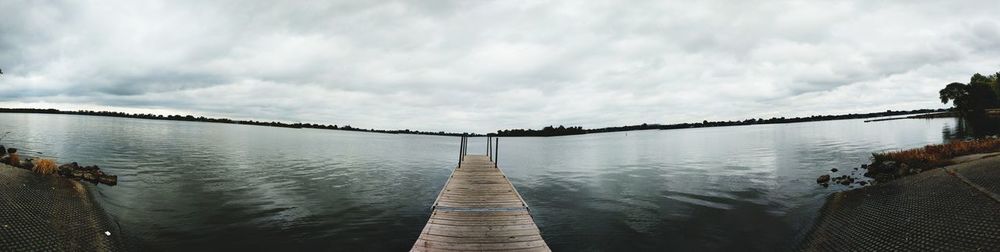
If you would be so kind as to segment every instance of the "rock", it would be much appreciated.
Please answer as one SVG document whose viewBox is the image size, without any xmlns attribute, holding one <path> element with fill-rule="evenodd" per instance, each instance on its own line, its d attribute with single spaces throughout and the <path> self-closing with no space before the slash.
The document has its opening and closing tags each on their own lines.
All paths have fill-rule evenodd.
<svg viewBox="0 0 1000 252">
<path fill-rule="evenodd" d="M 824 184 L 825 184 L 830 181 L 830 175 L 822 175 L 817 178 L 817 183 Z"/>
<path fill-rule="evenodd" d="M 84 172 L 82 176 L 81 177 L 85 180 L 93 182 L 97 181 L 97 177 L 94 173 Z"/>
<path fill-rule="evenodd" d="M 116 185 L 117 183 L 117 176 L 115 175 L 101 175 L 100 177 L 99 175 L 98 181 L 103 184 L 110 185 Z"/>
<path fill-rule="evenodd" d="M 60 165 L 57 169 L 57 174 L 64 177 L 71 177 L 72 175 L 73 169 L 71 165 L 69 164 L 62 164 L 64 165 Z"/>
<path fill-rule="evenodd" d="M 862 164 L 861 167 L 863 169 L 867 169 L 868 168 L 868 164 Z"/>
<path fill-rule="evenodd" d="M 839 170 L 835 168 L 834 168 L 829 171 L 833 172 L 837 172 Z"/>
<path fill-rule="evenodd" d="M 851 184 L 851 181 L 849 180 L 844 179 L 846 180 L 840 180 L 840 184 L 844 185 L 848 185 Z"/>
<path fill-rule="evenodd" d="M 858 184 L 862 186 L 864 186 L 868 183 L 867 182 L 863 181 L 859 181 Z"/>
<path fill-rule="evenodd" d="M 32 159 L 28 159 L 24 161 L 26 162 L 21 162 L 20 167 L 24 169 L 31 170 L 34 168 L 34 164 L 32 161 Z"/>
</svg>

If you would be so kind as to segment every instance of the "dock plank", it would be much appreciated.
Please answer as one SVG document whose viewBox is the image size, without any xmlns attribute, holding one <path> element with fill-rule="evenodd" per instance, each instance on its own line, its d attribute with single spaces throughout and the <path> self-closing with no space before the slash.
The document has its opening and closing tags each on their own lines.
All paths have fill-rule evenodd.
<svg viewBox="0 0 1000 252">
<path fill-rule="evenodd" d="M 485 155 L 466 155 L 460 165 L 453 172 L 434 204 L 431 216 L 410 251 L 551 251 L 542 237 L 540 231 L 530 215 L 529 208 L 505 175 Z"/>
</svg>

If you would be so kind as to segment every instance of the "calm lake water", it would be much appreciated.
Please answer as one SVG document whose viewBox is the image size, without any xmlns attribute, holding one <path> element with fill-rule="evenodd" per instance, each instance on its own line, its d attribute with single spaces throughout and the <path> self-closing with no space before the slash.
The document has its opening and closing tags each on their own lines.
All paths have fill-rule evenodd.
<svg viewBox="0 0 1000 252">
<path fill-rule="evenodd" d="M 280 250 L 405 251 L 412 245 L 430 214 L 430 206 L 457 162 L 459 137 L 379 134 L 328 130 L 276 128 L 255 126 L 66 115 L 22 114 L 0 114 L 0 131 L 12 131 L 1 144 L 22 149 L 24 155 L 55 157 L 60 162 L 78 161 L 81 165 L 97 164 L 110 173 L 119 175 L 119 186 L 96 186 L 97 198 L 112 218 L 118 222 L 131 244 L 140 250 Z M 500 165 L 529 204 L 536 221 L 550 247 L 556 251 L 783 250 L 795 245 L 808 229 L 828 194 L 847 188 L 838 185 L 823 189 L 814 179 L 834 167 L 847 172 L 867 161 L 871 152 L 916 147 L 965 136 L 966 127 L 952 118 L 941 119 L 899 120 L 870 123 L 853 120 L 693 129 L 639 131 L 544 138 L 500 138 Z M 471 138 L 469 153 L 484 153 L 484 139 Z"/>
</svg>

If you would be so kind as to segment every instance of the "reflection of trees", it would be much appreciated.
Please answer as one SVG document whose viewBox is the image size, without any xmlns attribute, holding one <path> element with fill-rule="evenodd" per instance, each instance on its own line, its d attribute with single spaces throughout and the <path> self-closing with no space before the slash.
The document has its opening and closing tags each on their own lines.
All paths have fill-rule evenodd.
<svg viewBox="0 0 1000 252">
<path fill-rule="evenodd" d="M 942 130 L 942 138 L 945 140 L 972 138 L 978 138 L 1000 134 L 1000 118 L 980 117 L 967 117 L 965 118 L 955 118 L 955 122 L 954 127 L 944 126 Z"/>
</svg>

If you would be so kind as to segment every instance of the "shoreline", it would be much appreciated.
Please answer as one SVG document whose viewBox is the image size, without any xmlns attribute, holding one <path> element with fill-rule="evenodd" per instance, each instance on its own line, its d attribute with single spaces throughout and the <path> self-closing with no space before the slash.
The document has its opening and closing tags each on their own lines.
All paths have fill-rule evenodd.
<svg viewBox="0 0 1000 252">
<path fill-rule="evenodd" d="M 939 144 L 931 144 L 916 148 L 872 153 L 871 161 L 858 167 L 853 167 L 853 171 L 844 169 L 851 174 L 832 177 L 840 169 L 831 169 L 829 174 L 823 174 L 816 179 L 816 183 L 824 187 L 828 187 L 830 183 L 839 184 L 853 188 L 854 183 L 864 187 L 870 185 L 885 183 L 945 167 L 979 159 L 992 157 L 1000 155 L 1000 137 L 994 135 L 976 139 L 966 140 L 957 140 Z"/>
<path fill-rule="evenodd" d="M 757 125 L 766 124 L 785 124 L 809 122 L 859 119 L 901 115 L 948 113 L 946 109 L 923 109 L 903 111 L 888 111 L 858 114 L 822 115 L 816 116 L 787 118 L 783 117 L 773 117 L 769 119 L 755 118 L 732 121 L 704 121 L 700 123 L 654 124 L 645 123 L 637 125 L 616 126 L 587 129 L 577 126 L 555 128 L 551 126 L 539 130 L 527 129 L 506 129 L 484 134 L 480 133 L 432 131 L 400 130 L 385 130 L 356 128 L 349 125 L 342 126 L 305 123 L 264 122 L 255 120 L 235 120 L 227 118 L 207 118 L 203 116 L 179 115 L 132 114 L 120 112 L 100 111 L 65 111 L 53 109 L 19 108 L 0 108 L 0 113 L 25 114 L 56 114 L 113 117 L 154 120 L 177 121 L 234 124 L 286 128 L 300 129 L 305 128 L 391 134 L 431 135 L 456 137 L 461 136 L 483 137 L 488 136 L 515 137 L 547 137 L 635 131 L 646 130 L 662 130 Z"/>
<path fill-rule="evenodd" d="M 235 120 L 227 118 L 207 118 L 203 116 L 196 117 L 191 115 L 182 116 L 177 115 L 132 114 L 120 112 L 100 111 L 65 111 L 53 109 L 17 108 L 0 108 L 0 113 L 15 114 L 49 114 L 68 115 L 91 116 L 126 118 L 152 120 L 196 122 L 246 125 L 268 127 L 299 129 L 307 128 L 314 129 L 335 130 L 374 133 L 393 134 L 428 135 L 445 136 L 486 136 L 486 134 L 472 133 L 461 133 L 438 131 L 439 132 L 419 131 L 406 129 L 402 130 L 387 130 L 356 128 L 349 125 L 342 126 L 334 125 L 327 125 L 307 123 L 288 123 L 273 121 L 268 122 L 253 120 Z"/>
</svg>

